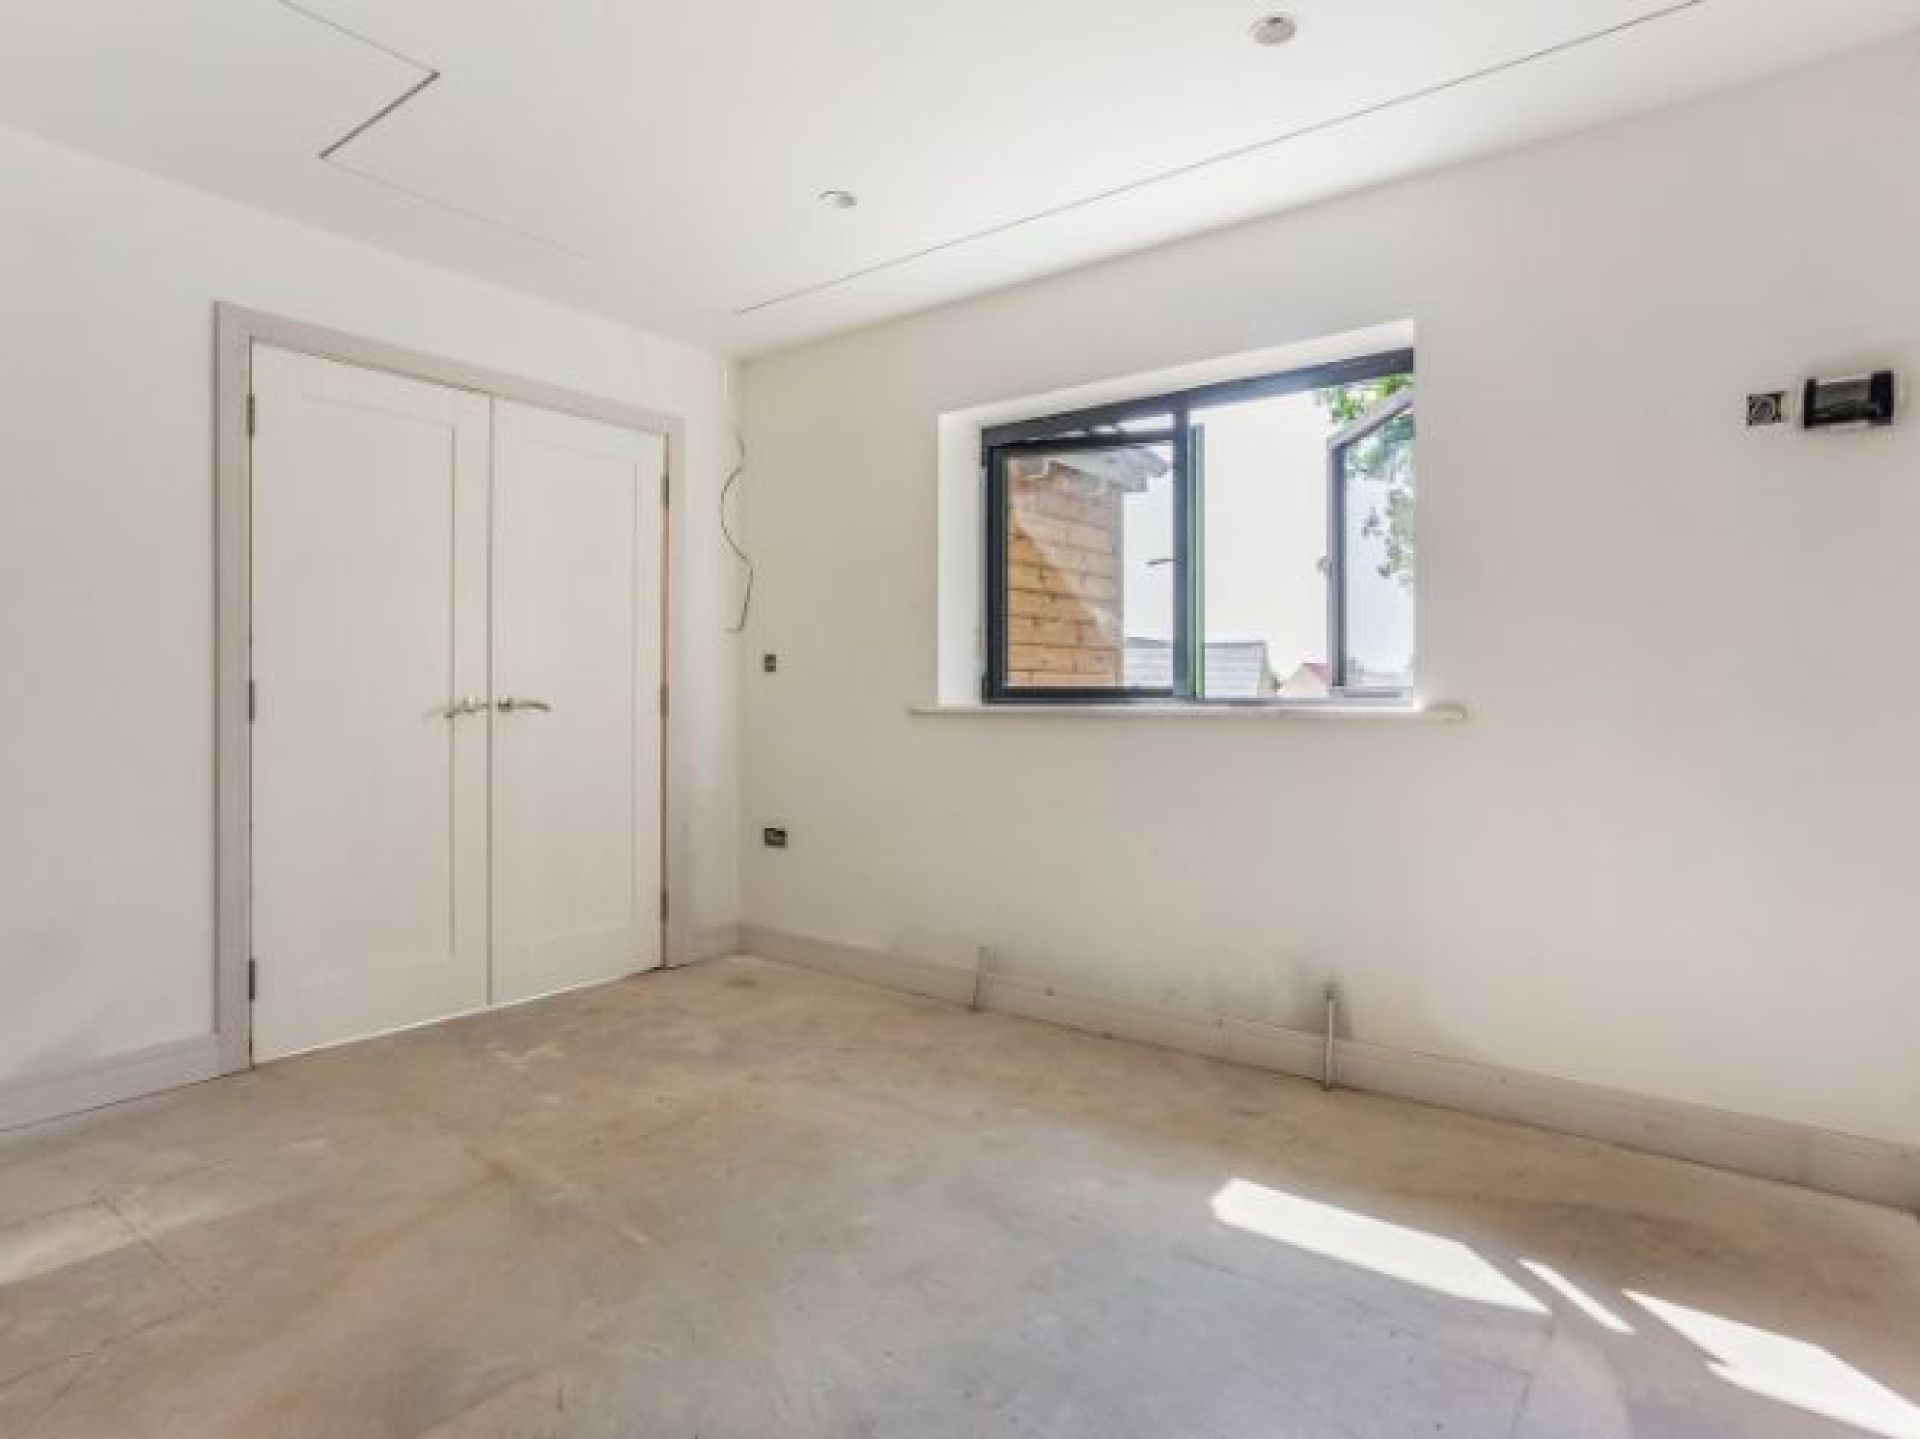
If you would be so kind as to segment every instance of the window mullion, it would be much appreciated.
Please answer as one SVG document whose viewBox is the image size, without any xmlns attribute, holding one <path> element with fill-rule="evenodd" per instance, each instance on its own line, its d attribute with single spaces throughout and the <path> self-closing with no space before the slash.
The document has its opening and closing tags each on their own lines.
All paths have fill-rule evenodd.
<svg viewBox="0 0 1920 1439">
<path fill-rule="evenodd" d="M 1340 443 L 1329 444 L 1327 455 L 1327 494 L 1326 509 L 1328 529 L 1326 579 L 1327 585 L 1328 661 L 1329 689 L 1337 697 L 1347 686 L 1347 655 L 1345 601 L 1346 538 L 1344 473 L 1346 446 Z"/>
<path fill-rule="evenodd" d="M 997 448 L 987 451 L 986 472 L 986 542 L 988 579 L 987 588 L 986 659 L 982 700 L 991 701 L 1005 697 L 1007 682 L 1008 607 L 1006 598 L 1007 578 L 1007 451 Z"/>
<path fill-rule="evenodd" d="M 1192 699 L 1199 695 L 1197 656 L 1205 652 L 1196 642 L 1195 627 L 1200 607 L 1195 603 L 1197 582 L 1193 436 L 1190 411 L 1182 406 L 1174 414 L 1175 507 L 1174 662 L 1173 667 L 1174 689 L 1177 698 Z"/>
</svg>

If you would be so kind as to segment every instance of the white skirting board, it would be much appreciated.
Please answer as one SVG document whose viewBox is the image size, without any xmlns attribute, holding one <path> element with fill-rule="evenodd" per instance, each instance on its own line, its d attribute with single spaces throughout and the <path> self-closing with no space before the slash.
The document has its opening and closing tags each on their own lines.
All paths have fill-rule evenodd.
<svg viewBox="0 0 1920 1439">
<path fill-rule="evenodd" d="M 89 1065 L 47 1075 L 32 1075 L 0 1082 L 0 1129 L 17 1127 L 211 1079 L 221 1073 L 217 1038 L 209 1035 L 106 1058 Z"/>
<path fill-rule="evenodd" d="M 670 967 L 679 967 L 701 961 L 739 953 L 741 949 L 740 926 L 729 923 L 698 929 L 691 935 L 684 955 L 673 960 Z"/>
<path fill-rule="evenodd" d="M 1344 1039 L 1338 1045 L 1339 1085 L 1500 1120 L 1516 1122 L 1903 1209 L 1920 1211 L 1920 1149 L 1562 1079 Z M 1315 1080 L 1321 1076 L 1323 1036 L 1250 1020 L 1178 1014 L 989 973 L 979 988 L 981 1008 Z M 740 927 L 741 948 L 748 954 L 957 1004 L 970 1005 L 976 992 L 974 971 L 749 924 Z"/>
<path fill-rule="evenodd" d="M 219 1077 L 223 1072 L 217 1036 L 204 1036 L 110 1057 L 72 1069 L 0 1080 L 0 1130 L 20 1127 L 154 1094 Z M 738 953 L 741 949 L 740 927 L 730 923 L 703 928 L 692 935 L 686 953 L 673 967 Z"/>
</svg>

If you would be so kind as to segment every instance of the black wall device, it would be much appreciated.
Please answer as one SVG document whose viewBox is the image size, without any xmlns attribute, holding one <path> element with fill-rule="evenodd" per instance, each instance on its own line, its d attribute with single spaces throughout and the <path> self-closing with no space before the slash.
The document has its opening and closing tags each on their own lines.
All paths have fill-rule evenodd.
<svg viewBox="0 0 1920 1439">
<path fill-rule="evenodd" d="M 1830 380 L 1809 380 L 1804 391 L 1803 424 L 1808 430 L 1849 426 L 1887 426 L 1895 422 L 1896 382 L 1892 371 L 1881 371 L 1869 376 Z"/>
</svg>

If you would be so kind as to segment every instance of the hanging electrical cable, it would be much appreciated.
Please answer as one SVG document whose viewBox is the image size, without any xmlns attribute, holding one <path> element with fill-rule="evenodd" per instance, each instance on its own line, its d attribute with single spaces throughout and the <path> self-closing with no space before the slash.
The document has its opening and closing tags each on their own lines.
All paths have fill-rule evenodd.
<svg viewBox="0 0 1920 1439">
<path fill-rule="evenodd" d="M 737 622 L 729 627 L 728 634 L 739 635 L 746 629 L 753 599 L 756 568 L 754 560 L 742 547 L 736 538 L 729 523 L 728 508 L 730 497 L 742 478 L 747 464 L 747 449 L 742 431 L 735 427 L 733 434 L 738 453 L 736 462 L 723 483 L 718 500 L 718 520 L 723 539 L 745 571 L 745 580 Z"/>
</svg>

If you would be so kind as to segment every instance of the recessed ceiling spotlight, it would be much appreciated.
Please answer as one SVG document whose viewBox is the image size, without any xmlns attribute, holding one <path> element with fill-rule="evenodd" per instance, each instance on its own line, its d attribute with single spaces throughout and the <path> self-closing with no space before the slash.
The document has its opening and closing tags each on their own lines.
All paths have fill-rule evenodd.
<svg viewBox="0 0 1920 1439">
<path fill-rule="evenodd" d="M 851 210 L 859 204 L 858 197 L 850 191 L 838 189 L 830 189 L 821 192 L 817 198 L 822 205 L 835 210 Z"/>
<path fill-rule="evenodd" d="M 1287 44 L 1298 36 L 1299 28 L 1297 20 L 1291 15 L 1277 13 L 1262 17 L 1249 28 L 1253 40 L 1262 46 L 1275 47 Z"/>
</svg>

